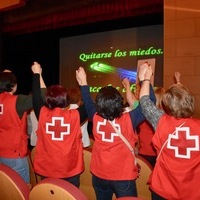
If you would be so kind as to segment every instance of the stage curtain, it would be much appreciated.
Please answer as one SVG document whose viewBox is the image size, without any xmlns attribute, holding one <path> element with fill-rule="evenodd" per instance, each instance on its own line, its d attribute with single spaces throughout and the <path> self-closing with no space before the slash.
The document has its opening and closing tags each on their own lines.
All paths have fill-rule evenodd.
<svg viewBox="0 0 200 200">
<path fill-rule="evenodd" d="M 163 0 L 155 0 L 151 1 L 147 0 L 116 0 L 114 1 L 108 1 L 107 3 L 103 3 L 93 4 L 89 6 L 80 8 L 76 10 L 66 11 L 68 12 L 55 13 L 26 21 L 22 21 L 17 23 L 9 23 L 3 24 L 3 32 L 6 33 L 11 32 L 20 34 L 21 33 L 27 33 L 46 30 L 61 28 L 69 26 L 81 25 L 82 24 L 100 22 L 98 21 L 112 20 L 124 18 L 128 17 L 144 15 L 163 12 Z"/>
</svg>

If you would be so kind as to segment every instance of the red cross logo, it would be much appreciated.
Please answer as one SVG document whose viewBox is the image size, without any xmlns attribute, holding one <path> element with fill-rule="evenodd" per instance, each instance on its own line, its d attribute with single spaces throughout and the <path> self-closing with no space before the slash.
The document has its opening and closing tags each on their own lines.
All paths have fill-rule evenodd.
<svg viewBox="0 0 200 200">
<path fill-rule="evenodd" d="M 64 135 L 69 135 L 70 133 L 70 124 L 64 124 L 64 118 L 62 117 L 52 117 L 52 123 L 46 123 L 46 132 L 47 134 L 51 134 L 52 136 L 52 140 L 61 141 L 65 140 L 64 139 Z"/>
<path fill-rule="evenodd" d="M 108 132 L 106 126 L 107 121 L 105 118 L 103 122 L 98 122 L 97 125 L 97 133 L 101 134 L 102 136 L 102 141 L 110 142 L 114 142 L 114 138 L 115 136 L 119 137 L 117 133 L 115 132 Z M 115 121 L 113 121 L 114 126 L 115 126 L 121 133 L 120 126 L 119 124 L 115 124 Z"/>
<path fill-rule="evenodd" d="M 3 114 L 3 104 L 0 104 L 0 114 Z"/>
<path fill-rule="evenodd" d="M 175 151 L 175 157 L 180 158 L 186 158 L 190 159 L 192 150 L 193 151 L 199 151 L 199 138 L 197 135 L 195 136 L 190 135 L 190 131 L 189 127 L 180 127 L 176 128 L 175 134 L 170 134 L 168 139 L 167 148 L 172 149 Z"/>
</svg>

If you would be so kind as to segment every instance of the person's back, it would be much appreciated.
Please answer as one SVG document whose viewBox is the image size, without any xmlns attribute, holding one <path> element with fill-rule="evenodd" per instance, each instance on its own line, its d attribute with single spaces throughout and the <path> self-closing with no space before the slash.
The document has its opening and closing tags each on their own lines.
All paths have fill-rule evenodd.
<svg viewBox="0 0 200 200">
<path fill-rule="evenodd" d="M 91 171 L 92 173 L 109 180 L 128 180 L 137 178 L 138 174 L 137 173 L 137 169 L 134 165 L 134 158 L 130 151 L 125 144 L 117 134 L 113 130 L 112 126 L 108 122 L 108 121 L 97 114 L 95 114 L 93 118 L 93 132 L 95 140 L 93 147 L 93 155 L 91 165 Z M 114 123 L 116 127 L 120 128 L 119 130 L 129 142 L 133 148 L 134 147 L 138 139 L 135 133 L 128 113 L 124 113 L 121 117 L 114 119 L 113 123 Z M 112 173 L 108 173 L 109 169 L 112 169 Z M 106 150 L 109 149 L 109 151 Z"/>
<path fill-rule="evenodd" d="M 163 110 L 158 109 L 155 105 L 153 105 L 148 96 L 149 96 L 148 87 L 149 89 L 149 84 L 147 81 L 142 84 L 140 95 L 140 103 L 144 114 L 153 127 L 155 131 L 152 142 L 158 154 L 156 164 L 150 179 L 150 186 L 152 193 L 152 200 L 175 199 L 179 199 L 183 200 L 192 199 L 196 200 L 200 198 L 200 193 L 198 184 L 200 176 L 200 153 L 199 155 L 200 147 L 199 145 L 200 141 L 200 120 L 192 118 L 194 111 L 194 97 L 190 91 L 187 88 L 180 84 L 174 84 L 166 91 L 162 98 Z M 146 71 L 146 79 L 152 76 L 152 70 L 150 66 Z"/>
<path fill-rule="evenodd" d="M 34 111 L 38 120 L 37 141 L 36 147 L 36 151 L 33 164 L 34 165 L 34 169 L 43 179 L 48 177 L 53 178 L 61 178 L 79 187 L 80 183 L 80 174 L 84 171 L 83 154 L 83 148 L 82 144 L 81 137 L 82 136 L 80 126 L 82 122 L 86 119 L 87 115 L 83 106 L 78 107 L 80 108 L 69 110 L 69 97 L 66 88 L 60 85 L 52 85 L 47 88 L 46 96 L 44 102 L 39 93 L 39 70 L 37 66 L 33 66 L 32 70 L 36 73 L 33 82 L 33 105 Z"/>
<path fill-rule="evenodd" d="M 21 112 L 21 116 L 17 110 L 17 105 L 19 97 L 18 95 L 14 95 L 17 89 L 17 80 L 15 76 L 12 72 L 7 71 L 5 72 L 0 72 L 0 162 L 11 167 L 20 174 L 23 179 L 28 183 L 30 182 L 29 175 L 29 170 L 27 161 L 26 157 L 28 152 L 27 145 L 28 144 L 26 128 L 26 112 Z"/>
<path fill-rule="evenodd" d="M 151 188 L 159 194 L 167 199 L 200 199 L 200 195 L 198 182 L 200 178 L 200 145 L 199 147 L 200 139 L 200 119 L 186 118 L 177 119 L 168 115 L 164 115 L 160 119 L 154 136 L 152 141 L 158 153 L 157 163 L 154 170 L 155 170 L 151 177 Z"/>
<path fill-rule="evenodd" d="M 102 200 L 111 200 L 113 193 L 118 197 L 133 196 L 137 196 L 136 182 L 135 181 L 138 176 L 138 170 L 133 152 L 137 139 L 134 129 L 145 119 L 139 106 L 135 109 L 128 112 L 124 112 L 124 106 L 123 97 L 117 89 L 111 86 L 102 87 L 99 91 L 94 102 L 90 96 L 89 87 L 87 84 L 86 74 L 83 68 L 81 66 L 76 72 L 76 77 L 81 89 L 84 104 L 86 108 L 89 117 L 93 122 L 93 134 L 95 138 L 92 153 L 91 166 L 90 168 L 92 173 L 93 187 L 94 187 L 97 199 Z M 127 145 L 120 136 L 120 132 L 130 143 L 131 151 Z"/>
<path fill-rule="evenodd" d="M 36 146 L 36 152 L 34 160 L 34 168 L 37 173 L 45 177 L 57 178 L 61 178 L 72 177 L 75 175 L 79 174 L 84 171 L 83 162 L 83 155 L 81 137 L 80 123 L 80 119 L 79 114 L 77 110 L 71 110 L 59 108 L 49 109 L 44 106 L 41 108 L 39 121 L 38 126 L 37 134 L 38 138 Z"/>
</svg>

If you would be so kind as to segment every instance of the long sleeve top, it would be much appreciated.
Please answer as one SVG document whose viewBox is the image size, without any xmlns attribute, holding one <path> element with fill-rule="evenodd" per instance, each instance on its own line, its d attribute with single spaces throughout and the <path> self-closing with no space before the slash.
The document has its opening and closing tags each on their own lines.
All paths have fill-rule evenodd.
<svg viewBox="0 0 200 200">
<path fill-rule="evenodd" d="M 140 99 L 140 104 L 142 108 L 142 111 L 146 118 L 150 123 L 153 127 L 155 131 L 157 126 L 157 125 L 160 118 L 164 113 L 164 111 L 160 109 L 156 106 L 154 102 L 153 103 L 148 95 L 146 95 L 144 96 Z"/>
</svg>

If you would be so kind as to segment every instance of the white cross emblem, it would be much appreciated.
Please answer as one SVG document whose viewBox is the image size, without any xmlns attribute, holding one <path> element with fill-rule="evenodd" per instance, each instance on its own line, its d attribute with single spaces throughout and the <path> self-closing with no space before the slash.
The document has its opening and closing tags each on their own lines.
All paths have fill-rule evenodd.
<svg viewBox="0 0 200 200">
<path fill-rule="evenodd" d="M 52 117 L 52 123 L 46 123 L 46 132 L 47 134 L 51 134 L 52 136 L 52 140 L 61 141 L 65 140 L 64 139 L 64 135 L 69 135 L 70 133 L 70 124 L 64 124 L 64 118 L 62 117 Z M 60 133 L 60 137 L 55 137 L 55 133 L 56 129 L 55 131 L 51 131 L 50 128 L 51 127 L 55 128 L 56 121 L 60 121 L 60 127 L 65 127 L 62 129 L 67 131 L 61 131 Z"/>
<path fill-rule="evenodd" d="M 191 155 L 191 152 L 194 151 L 199 151 L 199 137 L 197 136 L 191 136 L 190 133 L 189 127 L 180 127 L 176 128 L 175 134 L 170 134 L 168 139 L 167 148 L 172 149 L 176 150 L 175 151 L 175 157 L 180 158 L 186 158 L 190 159 Z M 173 146 L 171 145 L 171 141 L 172 139 L 179 140 L 180 138 L 179 139 L 179 134 L 182 134 L 180 133 L 184 131 L 186 135 L 186 140 L 189 141 L 193 140 L 194 142 L 194 143 L 193 147 L 189 147 L 185 146 L 186 150 L 186 154 L 180 154 L 179 151 L 179 147 L 177 146 Z"/>
<path fill-rule="evenodd" d="M 0 104 L 0 114 L 3 114 L 3 104 Z"/>
<path fill-rule="evenodd" d="M 105 131 L 100 131 L 101 126 L 104 127 L 105 127 L 107 121 L 105 118 L 103 122 L 98 122 L 97 125 L 97 133 L 101 134 L 102 136 L 102 141 L 111 142 L 115 141 L 114 140 L 115 135 L 116 136 L 119 137 L 117 133 L 115 132 L 110 133 L 106 134 L 110 136 L 108 137 L 106 137 L 106 135 Z M 116 128 L 121 132 L 120 127 L 120 125 L 119 124 L 115 124 L 115 120 L 114 119 L 113 123 Z"/>
</svg>

